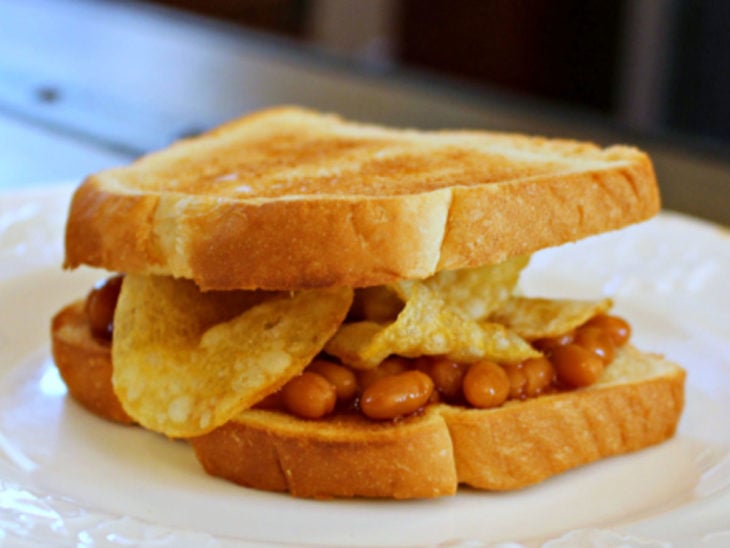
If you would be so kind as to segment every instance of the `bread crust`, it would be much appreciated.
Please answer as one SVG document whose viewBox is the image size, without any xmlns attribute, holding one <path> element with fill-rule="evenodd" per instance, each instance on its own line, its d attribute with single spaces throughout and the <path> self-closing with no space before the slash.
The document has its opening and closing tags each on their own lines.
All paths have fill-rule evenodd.
<svg viewBox="0 0 730 548">
<path fill-rule="evenodd" d="M 210 433 L 189 440 L 201 464 L 208 473 L 248 487 L 265 490 L 288 492 L 295 496 L 310 498 L 349 497 L 430 498 L 455 494 L 458 483 L 450 437 L 443 419 L 434 407 L 422 416 L 393 423 L 374 423 L 355 415 L 313 422 L 302 420 L 280 412 L 259 410 L 251 410 Z"/>
<path fill-rule="evenodd" d="M 257 489 L 288 492 L 301 497 L 352 497 L 427 498 L 453 494 L 460 483 L 487 490 L 513 490 L 535 484 L 559 473 L 606 457 L 634 451 L 664 441 L 674 434 L 683 408 L 685 371 L 657 355 L 643 353 L 630 346 L 624 346 L 597 384 L 586 389 L 512 402 L 494 410 L 478 410 L 445 405 L 431 405 L 422 414 L 393 423 L 376 423 L 355 415 L 342 415 L 319 421 L 303 420 L 278 411 L 248 410 L 212 432 L 189 440 L 206 472 Z M 72 396 L 97 415 L 120 422 L 131 422 L 119 405 L 111 385 L 112 364 L 109 346 L 93 340 L 80 301 L 61 310 L 52 321 L 53 355 Z"/>
<path fill-rule="evenodd" d="M 115 394 L 111 382 L 112 374 L 111 345 L 92 336 L 87 317 L 84 311 L 84 301 L 80 300 L 66 306 L 53 317 L 51 327 L 52 354 L 56 365 L 72 397 L 91 412 L 103 418 L 124 424 L 133 424 L 134 420 L 125 412 Z"/>
<path fill-rule="evenodd" d="M 126 167 L 89 176 L 74 194 L 66 231 L 66 268 L 86 264 L 114 271 L 170 275 L 192 279 L 203 289 L 302 289 L 331 286 L 361 287 L 429 276 L 437 271 L 492 263 L 648 219 L 659 210 L 659 197 L 652 165 L 646 154 L 623 145 L 602 149 L 590 144 L 484 132 L 419 132 L 362 125 L 294 107 L 269 110 L 235 121 L 197 139 L 184 141 Z"/>
<path fill-rule="evenodd" d="M 629 377 L 616 384 L 598 384 L 588 389 L 506 405 L 494 413 L 446 408 L 442 411 L 454 445 L 459 480 L 474 487 L 497 491 L 517 489 L 537 483 L 562 472 L 606 457 L 632 452 L 661 442 L 673 436 L 684 404 L 684 371 L 665 362 L 668 367 L 658 376 L 633 380 Z M 621 351 L 612 367 L 630 369 L 633 365 L 649 361 L 659 365 L 663 360 L 658 356 L 649 356 L 629 347 Z"/>
</svg>

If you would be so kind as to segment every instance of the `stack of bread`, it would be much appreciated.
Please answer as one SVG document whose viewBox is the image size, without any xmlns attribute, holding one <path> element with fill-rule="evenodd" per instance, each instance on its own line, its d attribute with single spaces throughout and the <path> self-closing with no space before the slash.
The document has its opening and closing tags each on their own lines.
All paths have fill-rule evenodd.
<svg viewBox="0 0 730 548">
<path fill-rule="evenodd" d="M 659 210 L 659 196 L 650 159 L 635 148 L 474 131 L 423 132 L 365 125 L 289 106 L 256 113 L 122 167 L 87 177 L 73 196 L 66 231 L 66 268 L 88 265 L 110 271 L 110 278 L 56 315 L 52 324 L 53 356 L 72 396 L 96 415 L 189 441 L 206 471 L 246 486 L 308 497 L 352 496 L 418 498 L 455 494 L 459 483 L 489 490 L 519 489 L 580 465 L 661 442 L 674 434 L 683 406 L 684 370 L 657 355 L 644 353 L 631 346 L 629 320 L 611 314 L 611 299 L 558 300 L 520 294 L 518 277 L 534 252 L 648 219 Z"/>
</svg>

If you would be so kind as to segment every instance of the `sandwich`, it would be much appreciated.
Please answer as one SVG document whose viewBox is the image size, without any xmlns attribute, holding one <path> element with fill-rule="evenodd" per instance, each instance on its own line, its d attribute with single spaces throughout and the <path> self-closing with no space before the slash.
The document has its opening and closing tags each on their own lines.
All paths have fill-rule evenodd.
<svg viewBox="0 0 730 548">
<path fill-rule="evenodd" d="M 521 489 L 596 460 L 641 449 L 673 437 L 683 408 L 685 372 L 678 365 L 632 346 L 630 319 L 612 314 L 612 299 L 579 300 L 522 294 L 518 278 L 535 252 L 650 219 L 659 210 L 660 200 L 651 160 L 638 149 L 482 131 L 424 131 L 378 127 L 295 107 L 282 107 L 255 113 L 122 166 L 87 177 L 73 195 L 65 233 L 65 268 L 87 265 L 109 271 L 105 280 L 55 315 L 51 327 L 53 357 L 72 397 L 97 416 L 189 442 L 205 472 L 247 487 L 315 498 L 344 497 L 428 498 L 454 494 L 460 485 L 491 491 Z"/>
</svg>

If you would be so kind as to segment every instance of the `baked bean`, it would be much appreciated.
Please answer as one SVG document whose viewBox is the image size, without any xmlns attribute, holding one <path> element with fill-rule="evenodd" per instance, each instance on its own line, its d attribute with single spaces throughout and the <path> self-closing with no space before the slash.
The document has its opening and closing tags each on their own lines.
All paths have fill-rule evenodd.
<svg viewBox="0 0 730 548">
<path fill-rule="evenodd" d="M 282 402 L 287 411 L 303 418 L 316 419 L 328 414 L 334 410 L 336 402 L 336 388 L 329 381 L 319 374 L 306 371 L 292 379 L 282 388 L 281 393 Z"/>
<path fill-rule="evenodd" d="M 409 369 L 409 363 L 407 359 L 399 357 L 390 357 L 385 360 L 375 368 L 367 370 L 357 371 L 357 381 L 362 391 L 367 389 L 370 385 L 379 379 L 401 373 Z"/>
<path fill-rule="evenodd" d="M 426 404 L 429 400 L 434 390 L 434 384 L 430 377 L 421 371 L 412 370 L 381 378 L 374 382 L 364 390 L 360 403 L 361 411 L 369 418 L 382 420 L 393 419 L 413 413 Z"/>
<path fill-rule="evenodd" d="M 551 356 L 551 361 L 555 369 L 558 380 L 563 383 L 572 387 L 582 387 L 591 385 L 599 378 L 604 368 L 602 360 L 595 354 L 575 344 L 570 344 L 565 346 L 555 348 Z"/>
<path fill-rule="evenodd" d="M 510 384 L 509 395 L 509 399 L 518 399 L 525 396 L 525 389 L 527 382 L 527 378 L 520 364 L 505 364 L 503 368 L 508 378 Z"/>
<path fill-rule="evenodd" d="M 476 408 L 487 408 L 496 407 L 505 402 L 510 392 L 510 382 L 507 374 L 501 366 L 486 360 L 482 360 L 471 365 L 465 375 L 463 382 L 463 392 L 468 402 Z"/>
<path fill-rule="evenodd" d="M 613 360 L 615 353 L 615 345 L 609 333 L 597 327 L 587 326 L 578 329 L 574 343 L 579 346 L 594 353 L 602 360 L 604 365 L 608 365 Z"/>
<path fill-rule="evenodd" d="M 587 322 L 584 326 L 596 327 L 601 329 L 609 334 L 616 346 L 621 346 L 629 340 L 631 333 L 631 327 L 629 323 L 621 317 L 604 314 L 600 314 Z"/>
<path fill-rule="evenodd" d="M 458 398 L 461 394 L 462 382 L 468 368 L 468 364 L 459 363 L 447 358 L 438 358 L 433 360 L 427 371 L 434 383 L 436 390 L 446 398 L 452 400 Z"/>
<path fill-rule="evenodd" d="M 533 397 L 539 395 L 546 387 L 550 386 L 554 379 L 555 375 L 554 369 L 550 361 L 546 357 L 529 358 L 522 363 L 522 370 L 526 380 L 524 388 L 524 396 Z"/>
<path fill-rule="evenodd" d="M 442 398 L 440 394 L 437 390 L 434 389 L 426 403 L 428 405 L 433 404 L 440 403 L 442 402 Z"/>
<path fill-rule="evenodd" d="M 357 380 L 353 371 L 336 363 L 330 361 L 319 359 L 315 359 L 307 368 L 307 370 L 320 375 L 330 382 L 334 386 L 336 390 L 337 399 L 345 401 L 353 399 L 358 391 L 358 387 Z"/>
<path fill-rule="evenodd" d="M 123 279 L 123 275 L 118 275 L 109 278 L 98 284 L 91 290 L 86 299 L 85 306 L 85 310 L 89 323 L 92 334 L 96 337 L 107 340 L 111 340 L 113 332 L 113 323 L 114 315 Z"/>
<path fill-rule="evenodd" d="M 560 346 L 564 346 L 573 342 L 575 334 L 575 330 L 570 330 L 572 331 L 557 336 L 538 339 L 532 342 L 533 347 L 542 352 L 549 353 L 554 348 Z"/>
</svg>

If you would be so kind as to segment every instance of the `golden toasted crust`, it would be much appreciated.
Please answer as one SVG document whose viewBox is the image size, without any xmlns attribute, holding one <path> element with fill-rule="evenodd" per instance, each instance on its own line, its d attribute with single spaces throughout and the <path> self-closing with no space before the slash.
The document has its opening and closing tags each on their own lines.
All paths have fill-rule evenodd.
<svg viewBox="0 0 730 548">
<path fill-rule="evenodd" d="M 205 470 L 212 475 L 219 476 L 244 486 L 273 491 L 287 491 L 296 496 L 312 498 L 364 496 L 398 498 L 430 498 L 454 494 L 458 484 L 451 439 L 443 417 L 433 408 L 422 416 L 393 423 L 375 423 L 354 415 L 327 420 L 307 421 L 276 411 L 250 410 L 211 433 L 189 440 Z"/>
<path fill-rule="evenodd" d="M 112 383 L 111 345 L 92 336 L 86 314 L 84 312 L 84 300 L 79 300 L 65 307 L 54 316 L 51 327 L 52 354 L 57 367 L 72 397 L 93 413 L 107 419 L 130 425 L 134 422 L 123 409 L 113 390 Z"/>
<path fill-rule="evenodd" d="M 566 470 L 610 456 L 631 452 L 666 440 L 674 434 L 684 403 L 684 370 L 656 355 L 643 354 L 631 346 L 622 350 L 606 371 L 607 375 L 591 388 L 507 405 L 494 412 L 445 408 L 443 413 L 453 442 L 459 480 L 474 487 L 491 490 L 511 490 L 539 482 Z"/>
<path fill-rule="evenodd" d="M 453 494 L 461 483 L 488 490 L 510 490 L 528 486 L 566 470 L 613 455 L 631 452 L 662 441 L 674 434 L 684 403 L 684 370 L 672 363 L 628 346 L 621 349 L 598 383 L 587 389 L 508 403 L 494 410 L 476 410 L 444 405 L 431 406 L 421 415 L 393 423 L 375 423 L 354 415 L 338 416 L 326 420 L 308 421 L 275 411 L 250 410 L 208 434 L 189 440 L 206 471 L 245 486 L 274 491 L 287 491 L 300 497 L 365 496 L 371 497 L 424 498 Z M 112 420 L 128 421 L 112 411 L 119 406 L 111 388 L 111 361 L 109 347 L 93 342 L 78 302 L 59 313 L 53 321 L 54 356 L 72 395 L 95 413 Z"/>
<path fill-rule="evenodd" d="M 280 108 L 245 117 L 195 139 L 184 141 L 124 168 L 105 171 L 87 178 L 74 195 L 66 232 L 66 267 L 89 264 L 115 271 L 171 275 L 193 279 L 202 289 L 299 289 L 337 285 L 362 286 L 382 284 L 405 278 L 422 278 L 437 271 L 491 263 L 647 219 L 659 210 L 659 198 L 651 161 L 637 149 L 619 146 L 602 149 L 590 144 L 485 132 L 396 130 L 346 122 L 338 118 L 296 108 Z"/>
</svg>

